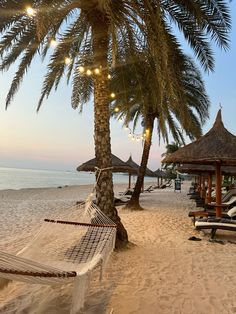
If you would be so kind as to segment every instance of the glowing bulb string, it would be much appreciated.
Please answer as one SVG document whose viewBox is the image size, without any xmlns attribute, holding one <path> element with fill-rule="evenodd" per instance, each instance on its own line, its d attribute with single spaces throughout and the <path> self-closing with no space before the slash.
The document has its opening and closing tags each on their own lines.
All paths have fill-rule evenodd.
<svg viewBox="0 0 236 314">
<path fill-rule="evenodd" d="M 149 129 L 146 129 L 144 133 L 140 133 L 138 134 L 134 133 L 128 125 L 124 126 L 124 128 L 127 132 L 128 130 L 128 136 L 132 141 L 136 141 L 137 142 L 145 140 L 145 139 L 149 133 Z M 122 122 L 122 119 L 117 120 L 120 122 Z"/>
</svg>

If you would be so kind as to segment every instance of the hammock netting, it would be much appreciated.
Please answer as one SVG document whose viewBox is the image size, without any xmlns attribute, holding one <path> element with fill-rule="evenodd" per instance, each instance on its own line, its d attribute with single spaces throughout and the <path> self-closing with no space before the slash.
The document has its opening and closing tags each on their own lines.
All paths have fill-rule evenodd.
<svg viewBox="0 0 236 314">
<path fill-rule="evenodd" d="M 76 311 L 83 305 L 84 297 L 80 301 L 78 306 L 77 300 L 84 296 L 86 284 L 85 278 L 92 270 L 99 266 L 102 270 L 107 260 L 115 245 L 116 230 L 116 226 L 113 221 L 106 216 L 92 201 L 91 197 L 84 203 L 67 208 L 60 216 L 54 217 L 49 217 L 45 219 L 41 227 L 28 244 L 16 255 L 12 255 L 5 252 L 0 252 L 0 277 L 6 280 L 14 280 L 38 284 L 65 284 L 75 281 L 75 285 L 77 304 Z"/>
</svg>

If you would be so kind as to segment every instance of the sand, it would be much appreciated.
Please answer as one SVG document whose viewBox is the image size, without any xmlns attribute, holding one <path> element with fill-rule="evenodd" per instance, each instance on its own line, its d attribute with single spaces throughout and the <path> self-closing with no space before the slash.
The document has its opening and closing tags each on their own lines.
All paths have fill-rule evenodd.
<svg viewBox="0 0 236 314">
<path fill-rule="evenodd" d="M 179 313 L 183 314 L 220 313 L 236 313 L 235 285 L 236 281 L 236 233 L 217 230 L 217 238 L 223 240 L 222 244 L 209 242 L 209 232 L 199 232 L 195 230 L 190 219 L 187 215 L 189 210 L 193 210 L 196 205 L 185 195 L 189 185 L 184 183 L 182 193 L 174 193 L 173 189 L 157 190 L 150 193 L 143 193 L 141 197 L 141 204 L 146 210 L 133 212 L 119 208 L 119 214 L 128 232 L 130 241 L 134 244 L 130 249 L 113 253 L 108 263 L 103 282 L 99 283 L 97 273 L 93 278 L 84 308 L 80 313 L 97 314 L 129 314 L 133 313 L 144 314 L 166 314 Z M 0 249 L 14 253 L 28 241 L 34 231 L 40 224 L 40 220 L 50 211 L 59 207 L 60 203 L 72 203 L 76 200 L 83 199 L 91 188 L 89 185 L 81 187 L 64 187 L 60 189 L 26 189 L 18 191 L 0 191 L 0 215 L 1 219 L 0 244 Z M 13 313 L 36 313 L 65 314 L 70 312 L 72 286 L 68 285 L 55 288 L 37 285 L 29 285 L 21 283 L 12 283 L 0 293 L 0 313 L 8 314 Z M 191 236 L 200 237 L 202 241 L 188 241 Z M 124 189 L 124 186 L 116 186 L 116 191 Z"/>
</svg>

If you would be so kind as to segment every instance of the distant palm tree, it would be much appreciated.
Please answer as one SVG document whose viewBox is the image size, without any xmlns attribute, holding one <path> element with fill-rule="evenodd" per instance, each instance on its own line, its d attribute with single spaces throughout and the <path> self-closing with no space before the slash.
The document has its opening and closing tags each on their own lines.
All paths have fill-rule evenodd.
<svg viewBox="0 0 236 314">
<path fill-rule="evenodd" d="M 147 166 L 155 119 L 157 122 L 157 127 L 158 135 L 168 143 L 168 128 L 176 143 L 177 147 L 184 142 L 184 133 L 191 139 L 198 138 L 201 134 L 201 127 L 208 116 L 209 102 L 201 76 L 199 71 L 191 59 L 185 56 L 176 46 L 176 50 L 174 54 L 174 58 L 178 58 L 182 67 L 182 72 L 177 65 L 176 69 L 178 76 L 178 90 L 174 92 L 177 98 L 173 99 L 169 98 L 169 94 L 165 95 L 166 103 L 160 103 L 159 92 L 156 86 L 155 76 L 156 78 L 155 67 L 152 57 L 143 52 L 136 56 L 137 62 L 128 67 L 121 63 L 117 67 L 113 74 L 113 80 L 111 83 L 113 89 L 119 91 L 119 97 L 113 102 L 113 108 L 119 108 L 119 113 L 112 112 L 119 119 L 124 119 L 124 126 L 133 121 L 135 128 L 140 120 L 146 131 L 144 141 L 142 158 L 138 176 L 132 196 L 126 207 L 133 209 L 141 209 L 139 202 L 139 198 Z M 168 144 L 169 150 L 174 146 Z"/>
<path fill-rule="evenodd" d="M 181 146 L 180 147 L 179 143 L 172 142 L 171 144 L 167 144 L 166 147 L 166 151 L 160 156 L 165 157 L 166 157 L 171 154 L 178 150 Z M 164 169 L 165 169 L 171 173 L 172 173 L 175 167 L 175 164 L 171 163 L 173 164 L 162 164 Z"/>
<path fill-rule="evenodd" d="M 162 91 L 164 86 L 171 93 L 173 85 L 172 81 L 171 68 L 165 66 L 166 49 L 163 28 L 170 27 L 172 22 L 177 25 L 206 69 L 213 70 L 213 55 L 208 42 L 209 36 L 224 48 L 228 48 L 228 31 L 230 27 L 230 18 L 226 1 L 220 0 L 180 1 L 132 0 L 10 0 L 0 0 L 0 34 L 2 35 L 0 43 L 0 54 L 2 58 L 0 70 L 7 70 L 15 61 L 19 60 L 18 69 L 12 82 L 5 105 L 8 106 L 16 93 L 35 56 L 39 54 L 43 59 L 51 53 L 50 59 L 39 102 L 38 110 L 44 99 L 48 97 L 53 88 L 57 89 L 60 82 L 65 75 L 69 83 L 72 77 L 72 104 L 74 108 L 81 107 L 89 100 L 92 93 L 94 94 L 94 127 L 95 153 L 99 168 L 109 168 L 111 164 L 111 156 L 109 118 L 109 105 L 110 101 L 108 83 L 108 75 L 109 67 L 114 64 L 113 54 L 120 46 L 125 47 L 131 56 L 134 48 L 142 46 L 144 42 L 148 42 L 158 67 L 158 75 L 157 80 Z M 127 244 L 128 239 L 126 231 L 121 223 L 114 205 L 112 174 L 110 169 L 101 174 L 96 190 L 98 206 L 111 218 L 118 224 L 117 238 Z M 53 39 L 59 43 L 52 53 L 49 47 Z M 27 5 L 31 5 L 35 11 L 28 9 L 28 16 L 25 10 Z M 86 77 L 80 73 L 85 71 L 89 75 Z"/>
<path fill-rule="evenodd" d="M 180 147 L 181 146 L 177 143 L 173 142 L 171 143 L 166 145 L 166 151 L 160 156 L 165 157 L 166 157 L 171 154 L 178 150 Z"/>
</svg>

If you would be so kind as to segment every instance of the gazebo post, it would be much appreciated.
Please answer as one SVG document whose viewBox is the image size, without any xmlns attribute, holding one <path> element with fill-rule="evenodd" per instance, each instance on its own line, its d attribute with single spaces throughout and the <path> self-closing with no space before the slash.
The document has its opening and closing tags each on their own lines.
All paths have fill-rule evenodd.
<svg viewBox="0 0 236 314">
<path fill-rule="evenodd" d="M 159 183 L 160 179 L 158 175 L 157 180 L 158 189 L 160 186 L 160 181 Z"/>
<path fill-rule="evenodd" d="M 131 173 L 129 171 L 129 185 L 128 187 L 130 190 L 131 186 Z"/>
<path fill-rule="evenodd" d="M 206 195 L 205 184 L 205 177 L 203 173 L 202 180 L 202 196 L 201 197 L 205 199 Z"/>
<path fill-rule="evenodd" d="M 208 188 L 207 199 L 206 197 L 207 202 L 205 203 L 211 203 L 212 199 L 211 195 L 212 191 L 212 175 L 210 172 L 208 175 Z"/>
<path fill-rule="evenodd" d="M 217 205 L 221 205 L 221 185 L 222 181 L 221 168 L 221 164 L 220 162 L 216 162 L 216 217 L 221 217 L 221 206 L 217 206 Z"/>
<path fill-rule="evenodd" d="M 200 173 L 199 180 L 199 192 L 201 198 L 202 196 L 202 176 Z"/>
</svg>

